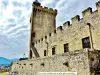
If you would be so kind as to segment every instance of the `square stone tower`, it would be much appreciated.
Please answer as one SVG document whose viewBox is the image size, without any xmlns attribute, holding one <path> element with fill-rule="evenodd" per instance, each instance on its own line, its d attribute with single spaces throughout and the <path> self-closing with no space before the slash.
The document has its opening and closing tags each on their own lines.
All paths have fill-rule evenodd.
<svg viewBox="0 0 100 75">
<path fill-rule="evenodd" d="M 53 10 L 52 8 L 44 7 L 41 6 L 41 2 L 40 4 L 37 0 L 33 2 L 32 7 L 32 13 L 30 19 L 31 28 L 30 37 L 30 44 L 29 55 L 29 59 L 33 58 L 33 56 L 36 57 L 34 56 L 39 57 L 39 55 L 36 49 L 34 49 L 34 43 L 38 41 L 48 34 L 55 30 L 56 28 L 56 20 L 57 10 Z"/>
</svg>

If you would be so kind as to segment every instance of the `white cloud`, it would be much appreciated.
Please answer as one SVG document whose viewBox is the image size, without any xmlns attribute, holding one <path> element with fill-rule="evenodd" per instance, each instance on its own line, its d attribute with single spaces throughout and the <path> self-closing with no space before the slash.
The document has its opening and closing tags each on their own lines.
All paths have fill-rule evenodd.
<svg viewBox="0 0 100 75">
<path fill-rule="evenodd" d="M 59 0 L 56 4 L 55 8 L 58 9 L 62 7 L 60 6 L 64 3 L 69 1 L 67 0 Z M 66 5 L 68 5 L 67 3 Z M 63 5 L 63 7 L 64 7 L 64 6 Z"/>
<path fill-rule="evenodd" d="M 7 0 L 8 2 L 8 3 L 5 8 L 2 8 L 3 4 L 2 5 L 2 1 L 6 1 L 4 0 L 0 0 L 0 10 L 1 8 L 0 13 L 0 40 L 1 38 L 0 43 L 0 56 L 3 56 L 8 58 L 19 57 L 24 53 L 28 52 L 29 36 L 29 32 L 30 26 L 29 21 L 31 10 L 32 0 Z M 14 3 L 18 6 L 16 6 L 12 3 L 15 1 L 17 1 Z M 21 5 L 20 7 L 18 4 L 16 4 L 17 2 Z M 14 56 L 9 56 L 12 55 Z"/>
<path fill-rule="evenodd" d="M 26 3 L 28 6 L 28 2 L 29 3 L 33 0 L 26 1 L 28 0 L 24 1 L 26 0 L 22 1 L 24 0 L 9 0 L 9 4 L 7 5 L 6 9 L 2 8 L 1 7 L 2 11 L 0 11 L 2 14 L 1 18 L 0 16 L 1 24 L 0 22 L 0 27 L 4 27 L 2 28 L 2 32 L 7 33 L 5 32 L 10 32 L 12 30 L 16 29 L 20 26 L 23 26 L 27 24 L 29 27 L 28 23 L 29 25 L 29 19 L 31 11 L 31 6 L 30 4 L 30 9 L 26 9 L 27 5 L 26 7 Z M 21 7 L 15 7 L 13 3 L 14 1 L 18 2 L 23 6 Z M 11 25 L 11 22 L 8 21 L 8 19 L 13 19 L 16 21 L 12 22 L 12 23 Z M 1 6 L 3 4 L 1 4 L 3 0 L 1 1 L 0 2 Z M 12 24 L 16 26 L 11 27 L 13 26 L 11 26 Z M 7 29 L 8 26 L 10 29 Z M 21 21 L 21 22 L 18 21 L 22 20 Z M 22 18 L 25 17 L 24 19 Z"/>
<path fill-rule="evenodd" d="M 44 6 L 50 4 L 51 4 L 56 0 L 44 0 L 40 3 Z"/>
</svg>

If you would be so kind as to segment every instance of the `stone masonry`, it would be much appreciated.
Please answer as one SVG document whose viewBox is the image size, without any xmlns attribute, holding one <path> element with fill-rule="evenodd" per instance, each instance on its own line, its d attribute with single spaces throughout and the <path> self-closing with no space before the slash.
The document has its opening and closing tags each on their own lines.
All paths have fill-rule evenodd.
<svg viewBox="0 0 100 75">
<path fill-rule="evenodd" d="M 100 58 L 100 54 L 98 54 L 98 51 L 96 52 L 87 51 L 83 50 L 85 51 L 79 50 L 81 51 L 74 51 L 67 53 L 62 54 L 53 56 L 52 57 L 48 57 L 41 59 L 41 58 L 29 60 L 27 61 L 18 61 L 13 63 L 12 70 L 18 72 L 18 75 L 38 75 L 39 72 L 75 72 L 79 73 L 76 75 L 93 75 L 89 73 L 94 73 L 94 72 L 98 67 L 99 64 L 100 66 L 100 59 L 97 58 Z"/>
</svg>

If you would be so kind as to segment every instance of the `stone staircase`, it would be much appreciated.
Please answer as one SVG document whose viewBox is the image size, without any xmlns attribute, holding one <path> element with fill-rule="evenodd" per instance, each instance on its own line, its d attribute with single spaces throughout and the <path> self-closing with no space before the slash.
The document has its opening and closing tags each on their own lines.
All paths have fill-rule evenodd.
<svg viewBox="0 0 100 75">
<path fill-rule="evenodd" d="M 40 57 L 39 53 L 38 52 L 34 46 L 32 44 L 31 47 L 36 57 L 36 58 Z"/>
</svg>

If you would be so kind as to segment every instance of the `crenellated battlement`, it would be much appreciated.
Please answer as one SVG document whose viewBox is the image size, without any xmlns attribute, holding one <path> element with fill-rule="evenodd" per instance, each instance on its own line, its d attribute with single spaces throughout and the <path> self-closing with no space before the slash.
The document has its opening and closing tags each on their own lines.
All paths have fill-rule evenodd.
<svg viewBox="0 0 100 75">
<path fill-rule="evenodd" d="M 70 25 L 71 27 L 70 21 L 68 21 L 63 24 L 63 29 L 66 30 Z"/>
<path fill-rule="evenodd" d="M 40 5 L 41 6 L 33 5 L 33 10 L 38 11 L 45 12 L 43 13 L 48 12 L 46 13 L 57 15 L 57 10 L 55 9 L 49 8 L 44 6 L 44 7 Z"/>
<path fill-rule="evenodd" d="M 86 9 L 87 10 L 82 11 L 82 15 L 84 19 L 85 18 L 91 15 L 92 13 L 92 8 L 90 7 Z"/>
<path fill-rule="evenodd" d="M 81 16 L 77 15 L 70 20 L 72 20 L 72 24 L 76 23 L 80 21 L 80 17 Z"/>
<path fill-rule="evenodd" d="M 59 31 L 63 30 L 62 26 L 58 26 L 60 27 L 57 27 L 57 31 Z"/>
<path fill-rule="evenodd" d="M 63 26 L 70 26 L 70 21 L 68 21 L 64 23 Z"/>
</svg>

